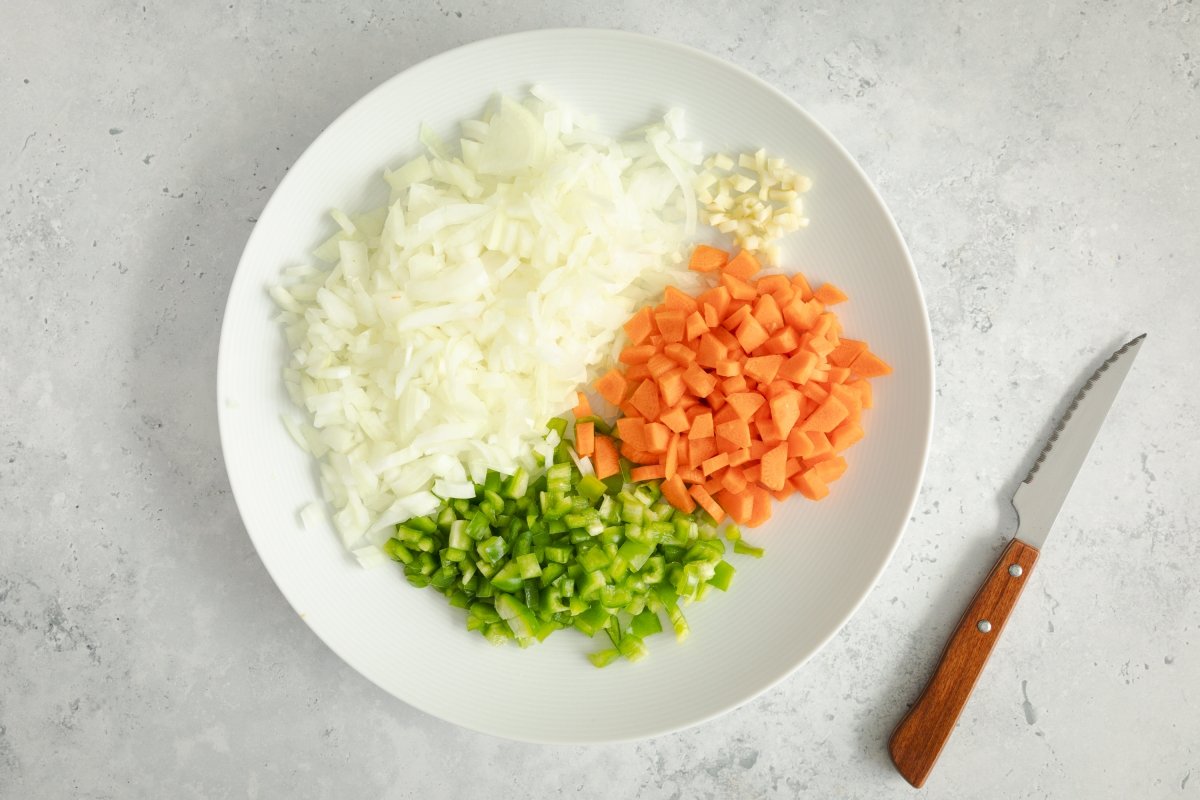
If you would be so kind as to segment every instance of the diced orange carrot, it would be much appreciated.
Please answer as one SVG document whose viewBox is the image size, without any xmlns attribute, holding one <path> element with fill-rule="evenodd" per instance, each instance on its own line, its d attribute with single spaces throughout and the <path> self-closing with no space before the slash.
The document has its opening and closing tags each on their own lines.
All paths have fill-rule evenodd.
<svg viewBox="0 0 1200 800">
<path fill-rule="evenodd" d="M 740 493 L 735 494 L 727 490 L 722 490 L 714 498 L 736 523 L 741 524 L 747 524 L 752 518 L 754 498 L 748 491 L 744 490 Z"/>
<path fill-rule="evenodd" d="M 756 420 L 755 425 L 759 438 L 765 443 L 771 444 L 785 441 L 786 437 L 781 432 L 776 422 L 773 419 L 769 418 L 761 420 Z"/>
<path fill-rule="evenodd" d="M 714 414 L 714 424 L 718 426 L 725 422 L 740 419 L 735 409 L 727 403 Z"/>
<path fill-rule="evenodd" d="M 849 416 L 849 409 L 834 397 L 827 397 L 816 410 L 811 413 L 801 424 L 802 430 L 817 431 L 827 433 L 831 431 Z"/>
<path fill-rule="evenodd" d="M 843 384 L 851 377 L 851 368 L 832 366 L 828 368 L 828 379 L 831 384 Z"/>
<path fill-rule="evenodd" d="M 790 285 L 780 288 L 771 293 L 774 298 L 781 309 L 791 303 L 796 296 L 796 292 Z"/>
<path fill-rule="evenodd" d="M 744 367 L 744 373 L 758 382 L 768 384 L 774 380 L 785 360 L 782 355 L 768 355 L 749 358 Z"/>
<path fill-rule="evenodd" d="M 713 328 L 720 324 L 720 316 L 715 307 L 708 303 L 704 303 L 701 309 L 702 318 L 705 324 L 706 328 Z"/>
<path fill-rule="evenodd" d="M 768 521 L 771 515 L 771 495 L 759 486 L 749 485 L 746 491 L 752 496 L 752 509 L 750 518 L 744 523 L 751 527 L 757 527 Z"/>
<path fill-rule="evenodd" d="M 869 381 L 863 377 L 847 382 L 847 387 L 857 390 L 860 398 L 862 408 L 867 409 L 871 408 L 873 403 L 873 392 Z"/>
<path fill-rule="evenodd" d="M 712 408 L 714 412 L 719 412 L 726 404 L 723 392 L 718 387 L 705 398 L 708 405 Z"/>
<path fill-rule="evenodd" d="M 631 365 L 638 364 L 644 364 L 657 352 L 657 348 L 649 344 L 641 344 L 625 348 L 621 353 L 619 359 L 623 363 Z"/>
<path fill-rule="evenodd" d="M 669 286 L 665 289 L 664 296 L 664 305 L 669 309 L 681 311 L 686 315 L 698 310 L 699 307 L 697 302 L 694 298 L 673 286 Z"/>
<path fill-rule="evenodd" d="M 622 414 L 630 417 L 640 417 L 640 412 L 632 405 L 628 399 L 619 406 L 619 407 Z"/>
<path fill-rule="evenodd" d="M 646 449 L 645 434 L 645 421 L 639 417 L 623 416 L 616 421 L 618 436 L 622 441 L 642 450 Z"/>
<path fill-rule="evenodd" d="M 822 311 L 822 307 L 819 302 L 814 299 L 804 301 L 800 299 L 801 295 L 797 294 L 791 303 L 784 307 L 783 314 L 785 321 L 799 331 L 809 330 L 817 321 Z"/>
<path fill-rule="evenodd" d="M 757 439 L 752 439 L 750 447 L 748 448 L 751 461 L 758 461 L 774 446 Z"/>
<path fill-rule="evenodd" d="M 722 477 L 721 482 L 722 488 L 735 494 L 743 491 L 748 484 L 740 468 L 731 468 L 727 469 Z"/>
<path fill-rule="evenodd" d="M 602 480 L 620 472 L 619 455 L 613 439 L 603 434 L 597 434 L 595 438 L 593 460 L 595 476 Z"/>
<path fill-rule="evenodd" d="M 721 285 L 728 290 L 730 295 L 733 300 L 753 301 L 757 297 L 757 293 L 752 285 L 741 279 L 723 270 L 721 277 Z"/>
<path fill-rule="evenodd" d="M 660 486 L 663 496 L 676 508 L 686 513 L 691 513 L 696 507 L 695 502 L 687 490 L 681 478 L 677 475 L 668 475 Z"/>
<path fill-rule="evenodd" d="M 656 313 L 654 318 L 657 327 L 663 337 L 664 342 L 679 342 L 685 340 L 686 330 L 686 316 L 684 312 L 676 310 L 667 309 Z"/>
<path fill-rule="evenodd" d="M 831 446 L 835 452 L 842 452 L 864 437 L 864 431 L 858 423 L 848 420 L 829 433 L 829 439 Z"/>
<path fill-rule="evenodd" d="M 717 444 L 713 436 L 689 439 L 689 449 L 688 466 L 693 467 L 702 467 L 703 462 L 717 454 Z"/>
<path fill-rule="evenodd" d="M 716 428 L 717 444 L 719 450 L 727 451 L 740 448 L 748 448 L 751 441 L 748 424 L 742 419 L 720 423 Z M 724 442 L 727 446 L 723 447 Z"/>
<path fill-rule="evenodd" d="M 803 351 L 791 356 L 780 369 L 778 375 L 783 378 L 796 384 L 802 384 L 806 383 L 819 362 L 818 358 L 814 353 Z"/>
<path fill-rule="evenodd" d="M 683 382 L 692 393 L 698 397 L 707 397 L 717 385 L 717 380 L 696 363 L 692 363 L 687 366 L 682 375 Z"/>
<path fill-rule="evenodd" d="M 653 465 L 642 466 L 634 468 L 630 471 L 631 479 L 635 482 L 639 482 L 653 480 L 661 480 L 665 475 L 663 466 L 658 464 L 651 464 Z"/>
<path fill-rule="evenodd" d="M 832 305 L 846 301 L 848 298 L 838 287 L 831 283 L 825 283 L 814 291 L 814 297 L 827 306 Z"/>
<path fill-rule="evenodd" d="M 794 457 L 789 457 L 785 462 L 785 473 L 786 477 L 790 478 L 804 469 L 801 459 Z"/>
<path fill-rule="evenodd" d="M 849 367 L 856 357 L 867 349 L 867 343 L 864 341 L 842 338 L 839 342 L 838 346 L 830 353 L 828 359 L 831 364 L 841 367 Z"/>
<path fill-rule="evenodd" d="M 721 389 L 728 400 L 731 395 L 748 391 L 749 386 L 746 378 L 742 375 L 738 375 L 727 378 L 721 382 Z"/>
<path fill-rule="evenodd" d="M 770 401 L 770 407 L 772 419 L 781 437 L 786 438 L 795 426 L 800 417 L 801 412 L 800 405 L 801 395 L 795 391 L 776 395 Z"/>
<path fill-rule="evenodd" d="M 689 422 L 685 413 L 681 407 L 676 406 L 661 414 L 659 421 L 675 433 L 682 433 L 687 431 L 689 427 Z"/>
<path fill-rule="evenodd" d="M 665 451 L 669 443 L 671 434 L 668 428 L 660 422 L 651 422 L 644 425 L 644 432 L 645 450 L 654 453 L 661 453 Z"/>
<path fill-rule="evenodd" d="M 814 336 L 808 340 L 806 348 L 822 357 L 827 356 L 836 346 L 823 336 Z"/>
<path fill-rule="evenodd" d="M 752 306 L 747 303 L 736 308 L 731 307 L 731 311 L 722 322 L 722 327 L 729 331 L 735 331 L 742 322 L 748 317 L 752 315 Z"/>
<path fill-rule="evenodd" d="M 802 301 L 806 301 L 812 298 L 813 294 L 810 285 L 805 277 L 802 273 L 797 273 L 792 276 L 791 280 L 792 288 L 796 291 L 797 295 L 801 297 Z"/>
<path fill-rule="evenodd" d="M 702 484 L 705 479 L 703 473 L 698 469 L 680 466 L 677 470 L 677 476 L 681 478 L 685 484 Z"/>
<path fill-rule="evenodd" d="M 726 358 L 728 353 L 728 348 L 723 344 L 711 332 L 701 335 L 697 350 L 697 363 L 704 367 L 715 368 L 718 363 Z"/>
<path fill-rule="evenodd" d="M 690 341 L 699 337 L 705 333 L 709 328 L 704 318 L 699 311 L 691 311 L 685 322 L 685 338 Z"/>
<path fill-rule="evenodd" d="M 724 511 L 712 496 L 703 486 L 698 485 L 694 485 L 689 488 L 689 493 L 700 507 L 718 524 L 723 521 L 726 515 Z"/>
<path fill-rule="evenodd" d="M 834 452 L 827 436 L 823 433 L 816 431 L 808 431 L 806 432 L 812 443 L 813 449 L 811 453 L 803 458 L 807 464 L 813 464 L 833 456 Z"/>
<path fill-rule="evenodd" d="M 726 358 L 731 358 L 740 357 L 743 352 L 734 334 L 722 326 L 720 326 L 711 330 L 712 336 L 718 340 L 726 349 Z"/>
<path fill-rule="evenodd" d="M 834 384 L 829 387 L 830 395 L 846 406 L 849 411 L 848 418 L 857 418 L 861 411 L 861 397 L 856 389 L 847 386 L 843 384 Z"/>
<path fill-rule="evenodd" d="M 720 269 L 728 262 L 729 256 L 725 251 L 706 245 L 701 244 L 696 246 L 689 261 L 689 269 L 699 272 L 710 272 Z"/>
<path fill-rule="evenodd" d="M 817 464 L 813 468 L 825 483 L 830 483 L 841 477 L 845 472 L 848 465 L 846 459 L 840 456 L 837 456 Z"/>
<path fill-rule="evenodd" d="M 680 366 L 685 366 L 695 360 L 696 355 L 694 350 L 686 344 L 680 343 L 672 343 L 665 346 L 662 353 Z"/>
<path fill-rule="evenodd" d="M 786 288 L 790 289 L 791 285 L 790 279 L 786 275 L 778 274 L 762 276 L 756 283 L 756 290 L 761 294 L 773 294 L 782 288 Z"/>
<path fill-rule="evenodd" d="M 577 396 L 577 403 L 573 410 L 574 416 L 579 419 L 593 415 L 589 400 L 586 394 L 582 392 L 576 392 Z"/>
<path fill-rule="evenodd" d="M 657 378 L 663 402 L 668 406 L 675 406 L 681 399 L 686 391 L 686 386 L 682 377 L 685 371 L 678 366 Z"/>
<path fill-rule="evenodd" d="M 743 475 L 749 484 L 753 484 L 758 483 L 761 478 L 761 463 L 753 460 L 742 466 Z"/>
<path fill-rule="evenodd" d="M 767 402 L 761 394 L 751 392 L 739 392 L 726 395 L 727 402 L 741 420 L 748 420 Z"/>
<path fill-rule="evenodd" d="M 783 443 L 766 452 L 761 459 L 761 472 L 760 483 L 769 490 L 778 491 L 782 490 L 786 481 L 785 464 L 787 457 L 787 444 Z"/>
<path fill-rule="evenodd" d="M 824 402 L 828 396 L 828 391 L 819 384 L 810 380 L 801 387 L 801 392 L 808 398 L 819 404 Z"/>
<path fill-rule="evenodd" d="M 616 369 L 610 369 L 606 374 L 596 381 L 595 387 L 598 393 L 606 400 L 615 406 L 619 406 L 624 399 L 627 386 L 626 378 Z"/>
<path fill-rule="evenodd" d="M 719 319 L 724 317 L 732 300 L 729 290 L 723 286 L 718 286 L 702 293 L 696 298 L 701 305 L 711 305 L 716 311 Z M 708 327 L 715 327 L 715 325 L 711 325 Z"/>
<path fill-rule="evenodd" d="M 794 457 L 803 459 L 812 454 L 815 450 L 815 446 L 812 438 L 804 431 L 797 429 L 793 429 L 789 434 L 787 438 L 789 457 Z"/>
<path fill-rule="evenodd" d="M 811 500 L 821 500 L 829 494 L 828 486 L 814 468 L 798 474 L 792 481 L 799 492 Z"/>
<path fill-rule="evenodd" d="M 623 327 L 629 339 L 634 346 L 639 345 L 646 341 L 655 331 L 651 307 L 642 308 L 627 321 Z"/>
<path fill-rule="evenodd" d="M 645 380 L 637 387 L 629 400 L 646 420 L 657 419 L 660 409 L 660 396 L 657 384 L 651 380 Z"/>
<path fill-rule="evenodd" d="M 595 427 L 593 422 L 577 422 L 575 426 L 575 442 L 576 450 L 579 456 L 583 457 L 592 455 L 594 451 L 595 439 Z"/>
<path fill-rule="evenodd" d="M 738 327 L 735 335 L 743 350 L 749 353 L 764 343 L 769 338 L 769 334 L 759 321 L 754 316 L 747 316 Z"/>
<path fill-rule="evenodd" d="M 641 381 L 651 377 L 650 371 L 645 363 L 629 365 L 626 369 L 625 376 L 627 383 L 627 393 L 629 386 L 634 386 Z"/>
<path fill-rule="evenodd" d="M 674 478 L 679 463 L 678 456 L 678 444 L 680 440 L 679 434 L 673 433 L 666 449 L 666 453 L 664 461 L 664 473 L 667 480 Z"/>
<path fill-rule="evenodd" d="M 755 257 L 747 251 L 742 250 L 725 264 L 722 270 L 725 275 L 731 275 L 744 280 L 751 278 L 761 269 L 761 265 Z"/>
<path fill-rule="evenodd" d="M 692 418 L 689 434 L 689 439 L 699 439 L 713 436 L 715 432 L 713 424 L 713 417 L 711 412 L 703 412 Z"/>
<path fill-rule="evenodd" d="M 705 460 L 701 464 L 701 470 L 705 476 L 711 475 L 724 467 L 728 467 L 729 458 L 728 453 L 718 453 L 718 454 Z"/>
<path fill-rule="evenodd" d="M 791 495 L 795 493 L 795 488 L 790 481 L 785 481 L 784 489 L 777 491 L 769 491 L 770 495 L 777 501 L 782 502 L 788 499 Z"/>
<path fill-rule="evenodd" d="M 781 311 L 774 297 L 768 294 L 760 296 L 754 305 L 753 314 L 768 333 L 772 334 L 784 326 L 784 322 Z"/>
<path fill-rule="evenodd" d="M 734 360 L 723 360 L 718 362 L 715 368 L 716 374 L 723 377 L 732 377 L 740 375 L 742 371 L 742 366 L 741 362 Z"/>
<path fill-rule="evenodd" d="M 739 467 L 747 463 L 750 459 L 750 452 L 749 447 L 745 447 L 730 452 L 730 467 Z"/>
<path fill-rule="evenodd" d="M 762 348 L 765 352 L 775 355 L 789 355 L 798 348 L 799 340 L 794 328 L 788 326 L 776 331 L 764 344 Z"/>
<path fill-rule="evenodd" d="M 623 457 L 636 464 L 650 464 L 658 462 L 658 455 L 630 447 L 624 443 L 621 448 L 620 453 Z"/>
<path fill-rule="evenodd" d="M 850 365 L 853 372 L 860 377 L 869 378 L 883 376 L 891 373 L 892 369 L 890 365 L 868 350 L 858 355 Z"/>
<path fill-rule="evenodd" d="M 827 338 L 831 338 L 837 334 L 835 330 L 837 319 L 834 314 L 827 312 L 823 312 L 818 318 L 811 329 L 812 335 Z"/>
</svg>

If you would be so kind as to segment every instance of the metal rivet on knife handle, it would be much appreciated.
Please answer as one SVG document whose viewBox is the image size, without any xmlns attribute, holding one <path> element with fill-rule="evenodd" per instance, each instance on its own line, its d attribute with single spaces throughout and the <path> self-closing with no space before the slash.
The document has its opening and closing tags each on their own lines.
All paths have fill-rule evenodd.
<svg viewBox="0 0 1200 800">
<path fill-rule="evenodd" d="M 1020 565 L 1016 564 L 1011 564 L 1008 569 L 1008 573 L 1013 577 L 1022 577 L 1024 570 Z"/>
<path fill-rule="evenodd" d="M 977 624 L 977 628 L 980 632 L 984 633 L 988 633 L 992 630 L 992 625 L 989 620 L 983 619 L 985 620 L 980 620 Z"/>
</svg>

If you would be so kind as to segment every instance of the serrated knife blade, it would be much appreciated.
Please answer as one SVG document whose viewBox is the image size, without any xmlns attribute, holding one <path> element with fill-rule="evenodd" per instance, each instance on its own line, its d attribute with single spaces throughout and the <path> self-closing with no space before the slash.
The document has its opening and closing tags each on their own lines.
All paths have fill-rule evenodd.
<svg viewBox="0 0 1200 800">
<path fill-rule="evenodd" d="M 1057 516 L 1145 338 L 1144 333 L 1123 345 L 1104 361 L 1081 388 L 1048 440 L 1029 472 L 1015 492 L 1012 501 L 1019 520 L 1015 537 L 1041 549 Z"/>
</svg>

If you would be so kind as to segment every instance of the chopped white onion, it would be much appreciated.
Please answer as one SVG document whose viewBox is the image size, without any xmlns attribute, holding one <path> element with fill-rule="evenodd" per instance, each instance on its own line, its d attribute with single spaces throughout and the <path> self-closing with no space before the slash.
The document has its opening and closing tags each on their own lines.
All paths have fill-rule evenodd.
<svg viewBox="0 0 1200 800">
<path fill-rule="evenodd" d="M 364 563 L 394 523 L 435 511 L 443 499 L 470 497 L 489 469 L 510 475 L 519 465 L 533 470 L 535 453 L 549 462 L 558 436 L 545 437 L 547 421 L 573 406 L 575 389 L 616 355 L 621 325 L 638 306 L 656 297 L 667 284 L 696 285 L 684 266 L 683 245 L 696 227 L 695 188 L 701 148 L 681 139 L 680 112 L 618 141 L 539 90 L 522 101 L 501 97 L 493 113 L 462 123 L 459 155 L 424 125 L 419 134 L 427 153 L 383 174 L 392 191 L 388 205 L 360 215 L 333 214 L 340 230 L 316 251 L 333 269 L 289 268 L 287 286 L 272 287 L 292 354 L 284 379 L 293 398 L 311 413 L 311 426 L 284 419 L 295 441 L 320 459 L 324 493 L 335 509 L 333 520 L 346 546 Z"/>
</svg>

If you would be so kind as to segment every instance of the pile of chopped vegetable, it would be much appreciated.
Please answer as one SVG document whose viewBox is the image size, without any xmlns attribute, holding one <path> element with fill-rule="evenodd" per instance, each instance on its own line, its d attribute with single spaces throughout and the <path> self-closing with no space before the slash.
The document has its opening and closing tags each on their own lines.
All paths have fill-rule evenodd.
<svg viewBox="0 0 1200 800">
<path fill-rule="evenodd" d="M 664 496 L 685 514 L 699 505 L 719 522 L 727 514 L 739 523 L 757 526 L 771 517 L 771 499 L 783 500 L 796 491 L 814 501 L 829 495 L 828 483 L 843 475 L 848 465 L 842 453 L 864 436 L 860 413 L 873 402 L 869 379 L 890 373 L 891 367 L 868 350 L 866 342 L 843 337 L 841 324 L 828 307 L 848 299 L 842 291 L 829 282 L 813 290 L 802 274 L 764 276 L 754 281 L 761 265 L 746 250 L 731 259 L 725 251 L 703 245 L 696 248 L 689 264 L 694 271 L 720 274 L 720 284 L 694 297 L 668 286 L 663 304 L 641 308 L 624 326 L 630 342 L 619 357 L 625 368 L 614 368 L 596 382 L 596 390 L 624 414 L 616 423 L 623 443 L 620 453 L 640 466 L 631 472 L 635 480 L 661 480 Z"/>
<path fill-rule="evenodd" d="M 580 469 L 568 443 L 560 441 L 553 451 L 553 461 L 536 480 L 521 468 L 507 478 L 491 470 L 471 497 L 449 500 L 435 515 L 415 517 L 396 527 L 394 536 L 383 544 L 386 554 L 402 564 L 408 581 L 416 587 L 432 587 L 445 594 L 451 605 L 467 610 L 466 625 L 497 645 L 513 638 L 522 647 L 544 639 L 553 631 L 571 627 L 591 637 L 603 631 L 613 645 L 588 656 L 598 668 L 622 656 L 634 662 L 646 654 L 645 637 L 662 631 L 664 615 L 679 641 L 689 634 L 681 605 L 702 599 L 713 588 L 728 590 L 735 569 L 725 558 L 727 548 L 710 517 L 673 508 L 662 496 L 657 482 L 633 484 L 627 470 L 603 480 Z M 725 534 L 734 552 L 759 557 L 763 551 L 743 544 L 735 527 L 729 525 Z M 567 420 L 553 419 L 550 432 L 561 438 Z"/>
</svg>

